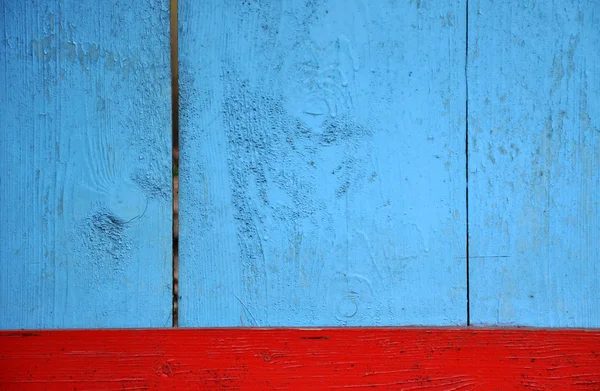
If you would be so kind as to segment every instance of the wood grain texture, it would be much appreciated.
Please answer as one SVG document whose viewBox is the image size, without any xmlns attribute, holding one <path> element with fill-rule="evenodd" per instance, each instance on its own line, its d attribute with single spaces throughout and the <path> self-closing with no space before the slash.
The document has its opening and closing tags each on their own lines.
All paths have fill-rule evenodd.
<svg viewBox="0 0 600 391">
<path fill-rule="evenodd" d="M 600 3 L 594 0 L 499 2 L 475 0 L 469 2 L 469 204 L 471 319 L 474 324 L 507 324 L 572 327 L 600 327 L 600 159 L 600 23 Z"/>
<path fill-rule="evenodd" d="M 191 326 L 443 325 L 466 324 L 465 208 L 465 1 L 299 1 L 256 1 L 185 0 L 180 2 L 180 124 L 181 128 L 180 197 L 180 325 Z"/>
<path fill-rule="evenodd" d="M 168 1 L 137 2 L 105 1 L 7 1 L 0 6 L 0 189 L 0 328 L 170 326 L 171 306 L 171 209 L 169 27 Z"/>
<path fill-rule="evenodd" d="M 380 390 L 598 390 L 600 386 L 600 331 L 580 330 L 470 329 L 385 329 L 247 329 L 194 329 L 10 332 L 0 332 L 0 389 L 5 390 L 183 390 L 321 390 L 374 388 Z"/>
</svg>

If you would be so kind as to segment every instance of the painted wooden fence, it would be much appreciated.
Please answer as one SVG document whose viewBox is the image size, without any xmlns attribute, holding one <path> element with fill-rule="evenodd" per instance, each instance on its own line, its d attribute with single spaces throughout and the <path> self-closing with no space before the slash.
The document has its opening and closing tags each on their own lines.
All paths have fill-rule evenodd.
<svg viewBox="0 0 600 391">
<path fill-rule="evenodd" d="M 598 389 L 600 385 L 600 333 L 575 328 L 600 328 L 600 2 L 594 0 L 530 1 L 455 0 L 291 0 L 255 1 L 179 0 L 180 241 L 178 322 L 184 327 L 465 326 L 524 326 L 573 328 L 565 331 L 465 329 L 237 330 L 3 331 L 0 337 L 1 389 L 63 389 L 70 387 L 173 389 L 180 387 L 237 387 L 266 380 L 262 389 L 288 388 L 299 368 L 311 368 L 321 387 L 355 387 L 455 389 Z M 171 105 L 168 1 L 3 1 L 0 14 L 0 329 L 111 328 L 165 328 L 173 323 Z M 357 356 L 355 370 L 340 361 L 355 348 L 389 360 L 374 366 Z M 194 366 L 212 367 L 205 357 L 217 357 L 224 372 L 194 372 Z M 136 371 L 128 366 L 134 357 L 145 357 Z M 139 349 L 142 343 L 153 350 L 147 358 Z M 273 369 L 282 376 L 256 378 Z M 400 344 L 415 354 L 405 359 Z M 87 365 L 98 365 L 99 372 L 88 372 Z M 63 375 L 65 365 L 79 372 Z"/>
</svg>

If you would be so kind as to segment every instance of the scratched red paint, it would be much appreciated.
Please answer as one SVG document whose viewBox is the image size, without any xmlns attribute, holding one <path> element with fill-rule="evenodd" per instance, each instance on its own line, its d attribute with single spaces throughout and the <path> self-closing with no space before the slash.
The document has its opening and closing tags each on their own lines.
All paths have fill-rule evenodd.
<svg viewBox="0 0 600 391">
<path fill-rule="evenodd" d="M 600 330 L 477 329 L 367 328 L 310 329 L 236 329 L 96 330 L 0 332 L 0 390 L 222 390 L 226 389 L 287 390 L 358 389 L 367 388 L 398 390 L 600 390 Z"/>
</svg>

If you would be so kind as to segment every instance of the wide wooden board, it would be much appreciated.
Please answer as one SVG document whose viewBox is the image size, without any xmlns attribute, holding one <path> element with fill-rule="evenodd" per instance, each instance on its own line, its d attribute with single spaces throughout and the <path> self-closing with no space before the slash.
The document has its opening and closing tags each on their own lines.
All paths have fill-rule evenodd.
<svg viewBox="0 0 600 391">
<path fill-rule="evenodd" d="M 0 6 L 0 311 L 0 328 L 143 327 L 171 325 L 171 141 L 168 1 L 135 2 L 81 0 L 77 1 L 8 1 Z"/>
<path fill-rule="evenodd" d="M 483 0 L 469 1 L 469 201 L 471 322 L 475 324 L 510 324 L 561 327 L 600 327 L 600 173 L 600 2 L 593 0 L 507 2 Z"/>
<path fill-rule="evenodd" d="M 600 332 L 591 330 L 463 329 L 422 329 L 350 328 L 301 330 L 297 329 L 234 329 L 105 330 L 0 332 L 0 388 L 5 391 L 54 390 L 316 390 L 354 389 L 447 391 L 452 390 L 598 390 L 600 386 Z"/>
<path fill-rule="evenodd" d="M 184 0 L 179 3 L 180 113 L 181 138 L 180 167 L 180 324 L 185 326 L 446 325 L 466 323 L 465 90 L 465 1 L 299 1 L 259 1 Z"/>
</svg>

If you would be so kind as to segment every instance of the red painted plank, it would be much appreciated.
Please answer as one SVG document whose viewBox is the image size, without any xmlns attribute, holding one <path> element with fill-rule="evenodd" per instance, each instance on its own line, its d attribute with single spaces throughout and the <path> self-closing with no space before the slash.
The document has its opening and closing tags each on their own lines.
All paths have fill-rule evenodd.
<svg viewBox="0 0 600 391">
<path fill-rule="evenodd" d="M 600 390 L 600 330 L 466 329 L 378 328 L 348 329 L 238 329 L 87 330 L 0 332 L 0 390 L 221 390 L 225 389 L 290 390 L 354 389 L 370 388 L 397 390 Z"/>
</svg>

